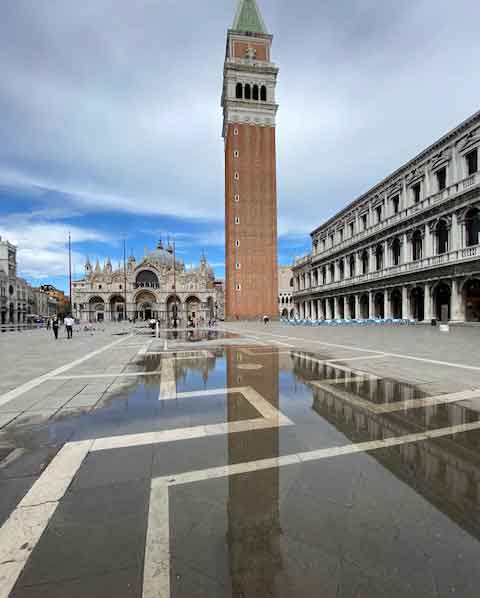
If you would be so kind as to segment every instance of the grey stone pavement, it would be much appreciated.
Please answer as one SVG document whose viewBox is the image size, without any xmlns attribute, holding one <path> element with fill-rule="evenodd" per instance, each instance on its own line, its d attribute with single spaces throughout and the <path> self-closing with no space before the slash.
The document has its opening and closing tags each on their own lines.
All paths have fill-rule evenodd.
<svg viewBox="0 0 480 598">
<path fill-rule="evenodd" d="M 0 333 L 0 394 L 17 387 L 21 384 L 81 357 L 112 342 L 116 335 L 129 330 L 131 326 L 118 324 L 97 326 L 92 332 L 77 332 L 72 340 L 68 340 L 64 327 L 60 328 L 58 341 L 54 339 L 52 330 L 38 329 L 24 332 Z"/>
<path fill-rule="evenodd" d="M 218 332 L 164 332 L 158 340 L 146 329 L 128 330 L 113 325 L 57 342 L 44 331 L 0 337 L 0 598 L 318 598 L 428 598 L 477 598 L 480 581 L 480 388 L 479 329 L 457 328 L 447 335 L 428 327 L 319 329 L 245 323 L 223 324 Z"/>
<path fill-rule="evenodd" d="M 449 333 L 440 332 L 439 328 L 421 325 L 413 326 L 360 326 L 314 327 L 285 325 L 273 322 L 266 326 L 261 322 L 223 323 L 222 328 L 267 342 L 272 342 L 295 349 L 316 353 L 331 352 L 337 356 L 342 355 L 356 357 L 365 356 L 365 360 L 358 359 L 357 367 L 369 373 L 390 377 L 421 385 L 432 392 L 452 392 L 457 389 L 480 388 L 480 327 L 451 327 Z M 383 359 L 368 359 L 376 353 L 387 353 Z"/>
</svg>

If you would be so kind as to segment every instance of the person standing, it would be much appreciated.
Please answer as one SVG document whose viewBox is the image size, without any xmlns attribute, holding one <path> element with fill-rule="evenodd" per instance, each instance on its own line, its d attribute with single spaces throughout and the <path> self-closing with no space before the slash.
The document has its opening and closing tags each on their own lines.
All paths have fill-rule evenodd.
<svg viewBox="0 0 480 598">
<path fill-rule="evenodd" d="M 59 325 L 58 318 L 56 317 L 54 317 L 52 323 L 52 328 L 54 335 L 55 339 L 58 340 L 58 333 Z"/>
<path fill-rule="evenodd" d="M 47 320 L 47 330 L 49 330 L 51 326 L 51 320 L 49 317 Z"/>
<path fill-rule="evenodd" d="M 69 315 L 68 313 L 67 317 L 65 317 L 64 321 L 66 329 L 67 335 L 67 339 L 72 339 L 73 337 L 73 326 L 75 322 L 70 313 Z"/>
</svg>

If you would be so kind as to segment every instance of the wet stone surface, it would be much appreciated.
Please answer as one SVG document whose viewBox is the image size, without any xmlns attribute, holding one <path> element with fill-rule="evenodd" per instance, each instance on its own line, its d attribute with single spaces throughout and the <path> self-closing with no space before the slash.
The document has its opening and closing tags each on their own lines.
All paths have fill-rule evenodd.
<svg viewBox="0 0 480 598">
<path fill-rule="evenodd" d="M 259 346 L 233 339 L 235 344 L 207 346 L 186 351 L 165 351 L 147 339 L 128 337 L 113 358 L 97 357 L 18 400 L 18 414 L 0 433 L 0 595 L 16 598 L 70 597 L 163 598 L 314 598 L 477 597 L 480 580 L 480 407 L 476 399 L 444 403 L 421 405 L 430 395 L 423 389 L 393 378 L 370 375 L 333 348 L 314 354 L 271 345 Z M 27 515 L 34 518 L 27 526 L 17 522 Z M 22 556 L 21 546 L 28 546 L 28 555 Z M 382 412 L 383 405 L 400 407 Z"/>
</svg>

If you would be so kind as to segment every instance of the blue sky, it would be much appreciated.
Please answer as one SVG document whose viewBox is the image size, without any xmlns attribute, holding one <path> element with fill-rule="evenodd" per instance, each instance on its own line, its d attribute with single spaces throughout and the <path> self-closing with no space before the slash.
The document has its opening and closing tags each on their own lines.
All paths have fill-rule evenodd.
<svg viewBox="0 0 480 598">
<path fill-rule="evenodd" d="M 186 264 L 197 262 L 203 249 L 219 277 L 224 272 L 223 223 L 224 203 L 223 150 L 220 101 L 226 30 L 235 15 L 235 1 L 119 0 L 51 0 L 47 3 L 16 0 L 3 5 L 0 34 L 0 234 L 18 244 L 19 272 L 35 284 L 48 281 L 66 289 L 68 231 L 72 234 L 75 276 L 81 275 L 85 258 L 118 261 L 123 256 L 123 237 L 137 258 L 167 235 L 176 240 L 178 252 Z M 480 107 L 480 79 L 474 76 L 480 63 L 479 3 L 472 0 L 401 0 L 389 3 L 371 0 L 304 1 L 258 0 L 268 27 L 274 34 L 273 59 L 280 65 L 278 130 L 279 260 L 286 265 L 309 248 L 309 231 Z"/>
</svg>

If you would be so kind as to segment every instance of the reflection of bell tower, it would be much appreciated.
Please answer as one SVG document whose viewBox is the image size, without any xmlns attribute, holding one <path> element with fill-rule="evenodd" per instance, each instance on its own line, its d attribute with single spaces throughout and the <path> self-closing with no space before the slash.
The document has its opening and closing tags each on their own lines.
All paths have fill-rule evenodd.
<svg viewBox="0 0 480 598">
<path fill-rule="evenodd" d="M 268 33 L 255 0 L 239 0 L 239 5 L 233 26 L 228 32 L 225 63 L 222 102 L 224 116 L 223 133 L 225 144 L 225 230 L 226 254 L 225 319 L 246 319 L 266 315 L 278 317 L 277 219 L 276 152 L 275 130 L 277 106 L 275 96 L 278 68 L 271 62 L 270 55 L 272 36 Z"/>
<path fill-rule="evenodd" d="M 279 510 L 279 468 L 272 468 L 242 476 L 229 476 L 228 529 L 228 540 L 233 595 L 247 598 L 265 595 L 267 590 L 272 589 L 272 596 L 276 575 L 281 565 L 279 539 L 281 532 Z M 226 350 L 228 387 L 251 386 L 277 409 L 279 405 L 278 374 L 278 354 L 250 357 L 233 347 Z M 232 434 L 228 437 L 229 464 L 279 457 L 279 428 Z M 228 401 L 228 422 L 240 420 L 245 403 Z M 259 369 L 242 369 L 241 365 L 247 362 L 253 362 L 261 366 Z"/>
</svg>

